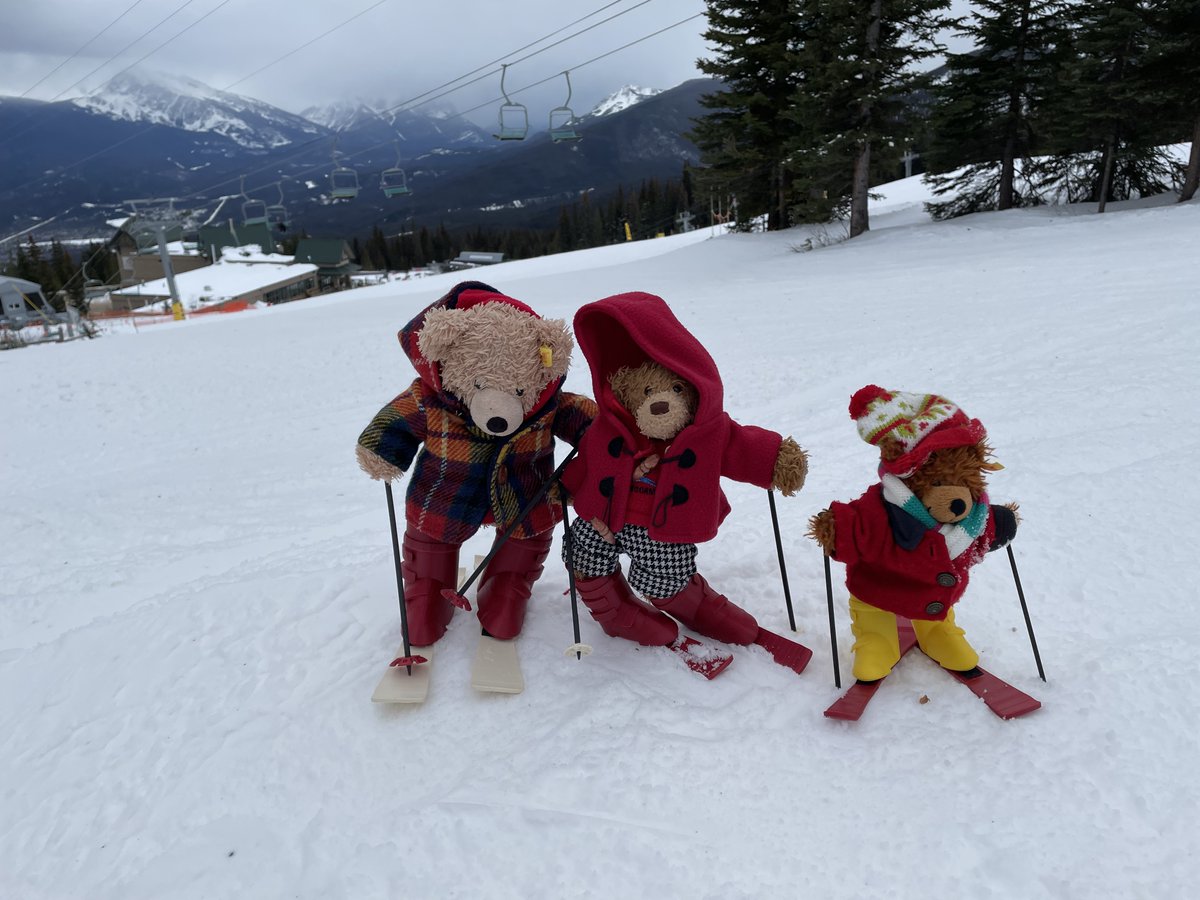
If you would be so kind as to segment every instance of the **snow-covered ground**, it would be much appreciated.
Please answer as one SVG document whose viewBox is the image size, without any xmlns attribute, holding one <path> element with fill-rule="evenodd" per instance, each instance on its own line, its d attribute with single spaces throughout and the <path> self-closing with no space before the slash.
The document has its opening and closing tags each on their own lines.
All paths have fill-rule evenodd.
<svg viewBox="0 0 1200 900">
<path fill-rule="evenodd" d="M 569 318 L 581 303 L 633 288 L 661 294 L 715 356 L 734 418 L 794 435 L 813 457 L 804 492 L 778 504 L 800 636 L 816 653 L 802 677 L 745 648 L 719 679 L 707 683 L 665 652 L 608 639 L 584 613 L 582 631 L 596 652 L 582 661 L 562 655 L 573 635 L 562 567 L 547 565 L 519 643 L 528 689 L 518 696 L 479 696 L 467 685 L 475 619 L 460 612 L 439 647 L 429 701 L 419 708 L 379 708 L 367 698 L 398 642 L 398 616 L 383 491 L 354 465 L 358 431 L 413 375 L 394 332 L 457 278 L 447 274 L 274 307 L 0 354 L 0 542 L 0 896 L 7 898 L 695 898 L 1154 898 L 1187 895 L 1200 820 L 1195 577 L 1200 316 L 1195 259 L 1200 233 L 1198 203 L 1016 211 L 928 224 L 914 184 L 890 186 L 866 237 L 796 253 L 807 232 L 715 237 L 702 233 L 501 265 L 477 274 L 546 315 Z M 850 393 L 867 383 L 945 394 L 986 423 L 1005 469 L 990 479 L 994 500 L 1018 499 L 1024 519 L 1015 547 L 1049 681 L 1039 682 L 1006 559 L 996 554 L 976 569 L 958 615 L 988 668 L 1044 701 L 1031 717 L 1004 723 L 925 658 L 906 657 L 857 725 L 822 718 L 835 696 L 820 552 L 802 536 L 807 518 L 833 500 L 854 498 L 873 480 L 876 458 L 846 414 Z M 776 631 L 787 627 L 766 496 L 745 484 L 725 484 L 735 511 L 699 556 L 704 574 Z M 835 584 L 842 674 L 851 662 L 844 587 Z M 591 392 L 581 358 L 567 388 Z M 468 543 L 466 555 L 487 550 L 491 532 Z"/>
</svg>

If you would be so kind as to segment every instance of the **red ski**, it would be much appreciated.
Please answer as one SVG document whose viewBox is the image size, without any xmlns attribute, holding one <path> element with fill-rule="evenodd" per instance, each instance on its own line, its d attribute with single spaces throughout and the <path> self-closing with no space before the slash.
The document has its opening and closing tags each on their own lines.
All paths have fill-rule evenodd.
<svg viewBox="0 0 1200 900">
<path fill-rule="evenodd" d="M 856 682 L 836 701 L 823 713 L 827 717 L 849 721 L 856 721 L 860 718 L 869 702 L 885 679 L 880 679 L 873 682 Z M 898 636 L 901 658 L 915 646 L 917 642 L 914 630 L 907 620 L 898 618 Z"/>
<path fill-rule="evenodd" d="M 965 685 L 997 716 L 1006 720 L 1023 716 L 1042 707 L 1039 701 L 985 670 L 976 667 L 970 674 L 943 669 L 956 680 Z M 881 680 L 869 683 L 855 683 L 847 692 L 824 712 L 827 717 L 853 721 L 860 718 L 867 705 L 882 684 Z M 898 617 L 898 626 L 901 657 L 916 645 L 916 638 L 910 623 Z"/>
<path fill-rule="evenodd" d="M 972 673 L 949 672 L 955 679 L 964 684 L 978 697 L 983 700 L 990 710 L 999 717 L 1006 720 L 1023 716 L 1040 708 L 1041 704 L 1038 700 L 983 669 L 976 668 Z"/>
<path fill-rule="evenodd" d="M 793 670 L 798 674 L 803 672 L 813 654 L 811 649 L 779 634 L 774 633 L 760 627 L 754 643 L 768 651 L 776 662 Z"/>
<path fill-rule="evenodd" d="M 706 645 L 695 639 L 681 634 L 678 639 L 666 647 L 681 657 L 688 668 L 711 680 L 725 670 L 733 660 L 732 654 L 720 648 Z"/>
</svg>

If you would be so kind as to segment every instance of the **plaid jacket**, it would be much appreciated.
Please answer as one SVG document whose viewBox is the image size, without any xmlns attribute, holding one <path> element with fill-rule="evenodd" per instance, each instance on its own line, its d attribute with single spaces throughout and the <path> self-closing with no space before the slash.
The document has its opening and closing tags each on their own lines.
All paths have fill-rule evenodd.
<svg viewBox="0 0 1200 900">
<path fill-rule="evenodd" d="M 400 471 L 415 463 L 406 498 L 406 519 L 409 526 L 424 534 L 447 543 L 462 543 L 484 524 L 493 524 L 505 531 L 553 473 L 555 436 L 576 446 L 595 414 L 595 404 L 587 397 L 558 390 L 514 434 L 495 438 L 471 424 L 461 404 L 450 405 L 447 394 L 438 394 L 418 377 L 411 386 L 376 414 L 358 439 L 359 453 L 373 454 Z M 524 538 L 551 530 L 561 519 L 561 505 L 553 490 L 536 505 L 514 531 L 513 537 Z"/>
</svg>

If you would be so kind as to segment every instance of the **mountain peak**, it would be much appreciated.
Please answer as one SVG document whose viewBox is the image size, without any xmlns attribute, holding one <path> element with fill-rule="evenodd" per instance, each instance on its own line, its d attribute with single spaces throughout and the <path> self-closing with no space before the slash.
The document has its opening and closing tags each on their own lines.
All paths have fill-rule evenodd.
<svg viewBox="0 0 1200 900">
<path fill-rule="evenodd" d="M 73 99 L 71 103 L 90 112 L 118 120 L 163 125 L 194 132 L 215 132 L 247 148 L 260 149 L 282 146 L 320 132 L 319 126 L 261 101 L 213 88 L 192 78 L 140 68 L 120 73 L 89 95 Z"/>
<path fill-rule="evenodd" d="M 633 85 L 625 85 L 595 106 L 588 115 L 596 117 L 609 115 L 619 112 L 662 92 L 657 89 L 640 87 Z"/>
</svg>

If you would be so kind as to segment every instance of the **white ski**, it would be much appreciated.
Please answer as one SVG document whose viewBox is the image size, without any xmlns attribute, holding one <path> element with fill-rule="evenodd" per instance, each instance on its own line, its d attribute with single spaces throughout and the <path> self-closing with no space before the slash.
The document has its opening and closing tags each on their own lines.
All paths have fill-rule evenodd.
<svg viewBox="0 0 1200 900">
<path fill-rule="evenodd" d="M 421 703 L 427 698 L 432 666 L 433 646 L 424 647 L 410 646 L 410 655 L 423 657 L 428 661 L 411 667 L 405 666 L 389 666 L 374 691 L 371 701 L 381 703 Z M 460 585 L 465 579 L 465 568 L 460 567 L 458 571 L 458 581 Z M 402 657 L 404 652 L 402 644 L 398 651 L 397 658 Z"/>
<path fill-rule="evenodd" d="M 481 634 L 472 666 L 471 686 L 478 691 L 515 694 L 524 691 L 524 682 L 515 640 L 500 640 L 485 634 Z"/>
<path fill-rule="evenodd" d="M 385 703 L 422 703 L 426 698 L 429 688 L 433 651 L 432 647 L 414 647 L 410 647 L 411 655 L 425 657 L 427 662 L 411 666 L 411 675 L 408 667 L 403 665 L 390 666 L 386 669 L 371 698 L 372 702 Z M 397 654 L 403 655 L 402 645 Z"/>
</svg>

